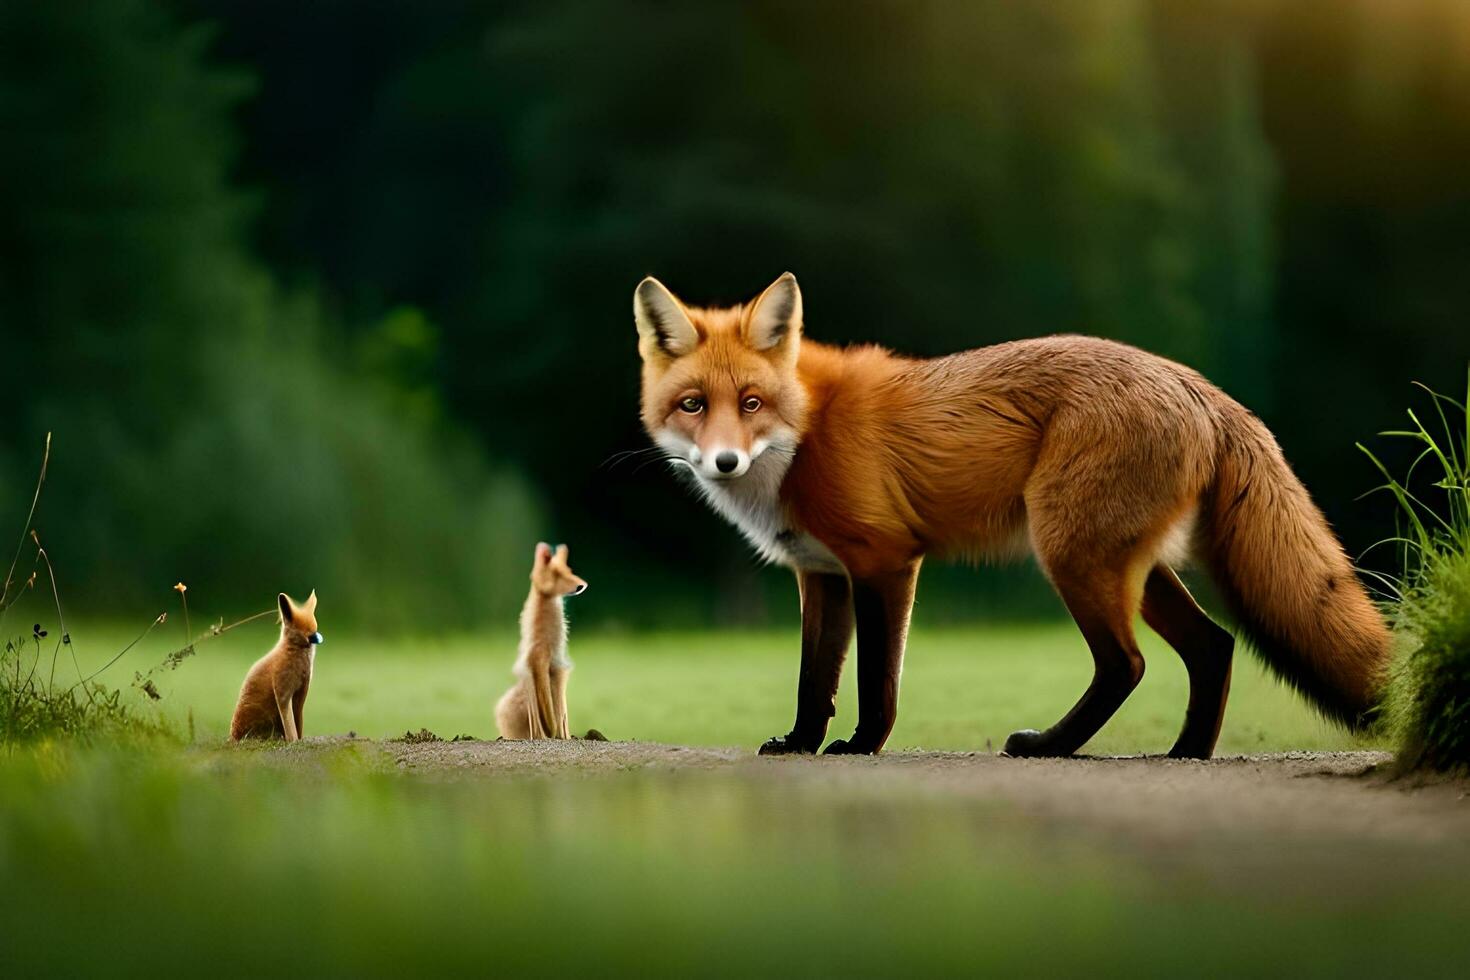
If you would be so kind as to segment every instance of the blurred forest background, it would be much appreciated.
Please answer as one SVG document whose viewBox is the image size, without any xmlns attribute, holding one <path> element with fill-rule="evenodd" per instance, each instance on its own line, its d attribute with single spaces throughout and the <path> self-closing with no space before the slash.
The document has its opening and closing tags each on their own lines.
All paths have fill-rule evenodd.
<svg viewBox="0 0 1470 980">
<path fill-rule="evenodd" d="M 47 430 L 56 441 L 38 525 L 73 607 L 153 616 L 183 578 L 197 606 L 221 614 L 265 608 L 275 590 L 322 593 L 323 621 L 436 631 L 505 621 L 520 604 L 533 541 L 566 540 L 592 590 L 573 613 L 583 622 L 638 625 L 790 620 L 796 601 L 785 572 L 757 569 L 743 544 L 659 466 L 612 461 L 641 446 L 631 289 L 651 272 L 694 301 L 739 301 L 790 268 L 802 281 L 811 336 L 930 354 L 1065 330 L 1116 337 L 1195 365 L 1264 418 L 1354 554 L 1393 531 L 1390 505 L 1360 498 L 1377 480 L 1353 444 L 1400 422 L 1414 380 L 1462 394 L 1470 351 L 1470 4 L 1456 0 L 1133 0 L 628 3 L 287 0 L 0 0 L 0 523 L 21 526 Z M 929 621 L 1061 612 L 1033 573 L 928 569 L 918 614 Z"/>
</svg>

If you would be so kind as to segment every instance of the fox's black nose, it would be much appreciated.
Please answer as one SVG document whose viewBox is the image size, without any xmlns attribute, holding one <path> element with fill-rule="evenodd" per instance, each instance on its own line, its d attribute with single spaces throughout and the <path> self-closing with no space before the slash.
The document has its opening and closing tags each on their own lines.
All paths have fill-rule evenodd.
<svg viewBox="0 0 1470 980">
<path fill-rule="evenodd" d="M 586 591 L 587 587 L 586 583 L 581 583 L 576 586 L 572 594 L 575 595 L 579 595 Z"/>
<path fill-rule="evenodd" d="M 738 465 L 738 457 L 733 451 L 723 451 L 717 455 L 715 462 L 718 470 L 723 473 L 729 473 L 735 470 Z"/>
<path fill-rule="evenodd" d="M 309 643 L 314 645 L 324 643 L 324 638 L 320 632 L 314 632 L 308 637 Z"/>
</svg>

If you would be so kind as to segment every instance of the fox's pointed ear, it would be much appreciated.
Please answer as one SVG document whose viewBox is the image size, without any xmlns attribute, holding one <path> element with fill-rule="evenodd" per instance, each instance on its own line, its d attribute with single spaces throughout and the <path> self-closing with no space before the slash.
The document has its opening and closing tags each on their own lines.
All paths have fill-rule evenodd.
<svg viewBox="0 0 1470 980">
<path fill-rule="evenodd" d="M 317 597 L 314 588 L 304 604 L 304 609 L 309 612 L 313 612 L 317 605 Z"/>
<path fill-rule="evenodd" d="M 636 287 L 634 301 L 635 320 L 640 337 L 640 352 L 645 360 L 656 351 L 667 357 L 676 358 L 693 352 L 699 343 L 699 335 L 680 302 L 662 283 L 652 277 L 647 277 Z"/>
<path fill-rule="evenodd" d="M 555 555 L 558 560 L 564 563 L 567 563 L 569 552 L 567 544 L 559 544 L 555 551 Z"/>
<path fill-rule="evenodd" d="M 541 542 L 536 545 L 534 557 L 536 563 L 539 564 L 546 562 L 551 558 L 552 552 L 550 545 L 544 542 Z"/>
<path fill-rule="evenodd" d="M 802 297 L 794 275 L 788 271 L 765 289 L 752 305 L 744 326 L 744 339 L 749 346 L 757 350 L 770 351 L 788 343 L 794 352 L 799 342 L 803 315 Z"/>
<path fill-rule="evenodd" d="M 293 617 L 293 603 L 289 596 L 283 592 L 278 595 L 278 604 L 283 623 L 292 621 Z"/>
</svg>

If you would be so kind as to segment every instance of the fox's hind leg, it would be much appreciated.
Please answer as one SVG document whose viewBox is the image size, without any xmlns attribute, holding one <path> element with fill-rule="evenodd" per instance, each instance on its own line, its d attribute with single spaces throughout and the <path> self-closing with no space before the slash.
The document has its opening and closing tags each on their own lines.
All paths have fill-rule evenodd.
<svg viewBox="0 0 1470 980">
<path fill-rule="evenodd" d="M 1013 733 L 1005 743 L 1004 752 L 1010 756 L 1037 757 L 1063 757 L 1072 755 L 1108 721 L 1136 687 L 1144 674 L 1144 661 L 1133 634 L 1131 621 L 1139 605 L 1140 577 L 1105 568 L 1090 568 L 1048 567 L 1053 582 L 1089 646 L 1094 660 L 1094 678 L 1078 702 L 1062 719 L 1046 731 L 1024 730 Z"/>
<path fill-rule="evenodd" d="M 495 717 L 498 734 L 502 739 L 513 740 L 521 740 L 529 738 L 529 721 L 524 706 L 521 684 L 517 681 L 498 701 L 495 708 Z"/>
<path fill-rule="evenodd" d="M 1234 637 L 1208 617 L 1173 571 L 1165 565 L 1158 565 L 1151 571 L 1145 585 L 1142 613 L 1147 624 L 1173 647 L 1185 664 L 1189 678 L 1190 692 L 1184 725 L 1169 755 L 1176 758 L 1209 758 L 1212 754 L 1221 729 L 1230 684 Z"/>
<path fill-rule="evenodd" d="M 1025 731 L 1012 734 L 1004 747 L 1010 755 L 1069 756 L 1094 736 L 1133 691 L 1144 673 L 1144 662 L 1133 633 L 1133 622 L 1142 604 L 1146 581 L 1161 553 L 1186 523 L 1210 477 L 1211 431 L 1208 420 L 1187 410 L 1159 412 L 1148 398 L 1118 396 L 1058 411 L 1053 417 L 1023 494 L 1032 545 L 1038 559 L 1086 639 L 1096 667 L 1088 690 L 1062 720 L 1045 732 Z M 1167 401 L 1184 393 L 1158 389 L 1151 394 Z"/>
</svg>

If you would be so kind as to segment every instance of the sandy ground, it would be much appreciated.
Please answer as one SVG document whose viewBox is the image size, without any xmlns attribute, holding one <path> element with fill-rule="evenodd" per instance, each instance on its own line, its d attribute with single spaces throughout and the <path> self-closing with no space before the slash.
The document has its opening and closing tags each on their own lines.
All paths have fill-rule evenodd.
<svg viewBox="0 0 1470 980">
<path fill-rule="evenodd" d="M 1149 846 L 1194 845 L 1213 839 L 1240 844 L 1266 839 L 1279 846 L 1341 849 L 1343 845 L 1368 845 L 1384 856 L 1399 852 L 1429 860 L 1448 860 L 1470 869 L 1470 780 L 1396 778 L 1386 752 L 1288 753 L 1185 762 L 1156 757 L 1024 760 L 983 753 L 891 752 L 876 758 L 759 757 L 747 748 L 706 749 L 631 742 L 355 741 L 384 754 L 384 764 L 427 778 L 616 778 L 629 772 L 697 775 L 706 773 L 846 797 L 896 797 L 915 793 L 1000 804 L 1056 831 L 1084 824 L 1091 832 Z"/>
</svg>

